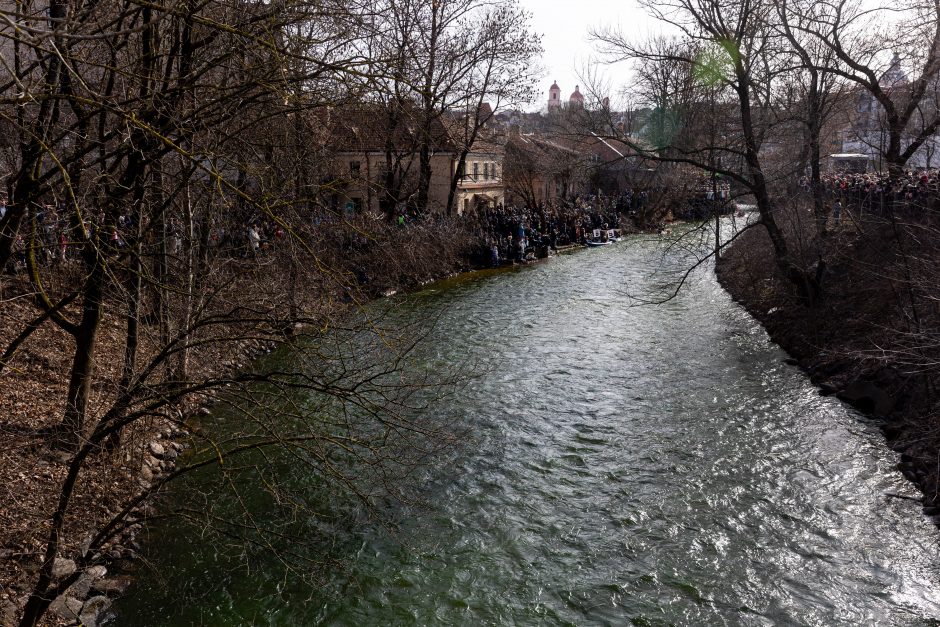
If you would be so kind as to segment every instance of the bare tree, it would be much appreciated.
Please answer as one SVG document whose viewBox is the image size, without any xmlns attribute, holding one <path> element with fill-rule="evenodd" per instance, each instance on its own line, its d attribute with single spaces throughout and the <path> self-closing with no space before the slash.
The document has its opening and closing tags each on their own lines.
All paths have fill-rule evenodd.
<svg viewBox="0 0 940 627">
<path fill-rule="evenodd" d="M 44 428 L 29 435 L 34 445 L 61 448 L 64 466 L 61 482 L 38 500 L 33 531 L 42 549 L 20 624 L 36 625 L 55 597 L 76 580 L 54 577 L 55 558 L 70 555 L 81 568 L 107 560 L 104 547 L 128 526 L 133 513 L 165 485 L 163 478 L 124 495 L 94 494 L 99 481 L 116 473 L 104 457 L 108 448 L 118 448 L 117 459 L 136 450 L 134 439 L 157 419 L 188 429 L 182 412 L 224 389 L 267 382 L 279 389 L 317 391 L 366 412 L 362 428 L 385 442 L 383 430 L 406 431 L 407 395 L 384 379 L 412 345 L 344 370 L 309 372 L 294 363 L 289 371 L 239 372 L 217 360 L 246 347 L 294 343 L 293 330 L 304 325 L 332 328 L 331 300 L 355 300 L 349 274 L 326 255 L 311 209 L 321 209 L 322 189 L 333 185 L 311 113 L 359 97 L 362 78 L 377 70 L 374 61 L 361 53 L 373 17 L 369 3 L 322 1 L 299 4 L 173 0 L 161 3 L 53 3 L 49 12 L 28 2 L 0 6 L 0 52 L 11 72 L 0 86 L 0 118 L 19 140 L 10 148 L 9 208 L 0 226 L 0 267 L 26 271 L 25 276 L 0 275 L 5 287 L 36 300 L 37 314 L 2 352 L 3 375 L 15 377 L 18 349 L 53 326 L 71 338 L 67 391 Z M 214 460 L 275 446 L 343 439 L 336 433 L 278 434 L 258 416 L 255 433 L 206 442 Z M 110 364 L 111 350 L 99 340 L 115 320 L 121 320 L 123 340 L 116 375 L 110 380 L 95 371 Z M 251 239 L 245 241 L 245 226 L 264 228 L 269 254 L 263 259 Z M 102 515 L 90 531 L 76 510 L 78 499 Z M 211 461 L 195 458 L 196 468 Z"/>
<path fill-rule="evenodd" d="M 533 61 L 541 51 L 540 40 L 528 31 L 529 15 L 513 3 L 492 7 L 480 19 L 476 40 L 470 43 L 470 48 L 476 52 L 472 70 L 456 91 L 453 108 L 459 120 L 451 137 L 458 146 L 457 164 L 451 178 L 446 209 L 447 214 L 452 213 L 456 191 L 469 153 L 496 112 L 505 107 L 529 100 L 534 92 L 536 76 Z"/>
<path fill-rule="evenodd" d="M 723 111 L 733 114 L 733 124 L 725 124 L 718 145 L 699 141 L 687 146 L 671 145 L 674 154 L 657 154 L 648 147 L 635 144 L 638 151 L 660 161 L 688 164 L 729 178 L 754 197 L 762 224 L 770 239 L 777 265 L 807 302 L 815 302 L 819 296 L 822 266 L 805 266 L 791 251 L 778 221 L 778 211 L 772 188 L 781 173 L 773 171 L 763 153 L 777 118 L 774 99 L 776 82 L 786 68 L 785 61 L 771 54 L 779 37 L 772 26 L 774 6 L 768 3 L 731 4 L 719 1 L 700 3 L 680 1 L 664 4 L 648 3 L 647 7 L 654 15 L 677 26 L 690 43 L 685 54 L 638 45 L 616 31 L 606 30 L 595 33 L 596 39 L 618 58 L 646 59 L 655 62 L 679 63 L 688 68 L 687 73 L 699 76 L 699 84 L 715 90 Z"/>
<path fill-rule="evenodd" d="M 833 118 L 836 107 L 843 94 L 843 85 L 839 83 L 837 74 L 829 69 L 835 65 L 835 54 L 832 49 L 806 34 L 806 27 L 816 20 L 819 7 L 818 3 L 805 3 L 794 10 L 794 5 L 784 0 L 776 5 L 780 29 L 785 39 L 784 54 L 791 54 L 794 58 L 794 66 L 785 82 L 786 86 L 795 86 L 798 90 L 792 100 L 800 113 L 797 117 L 804 130 L 804 137 L 799 164 L 808 164 L 809 182 L 818 234 L 821 235 L 828 217 L 822 180 L 821 146 L 824 130 Z M 803 171 L 798 170 L 796 175 L 803 175 Z"/>
<path fill-rule="evenodd" d="M 924 108 L 925 101 L 936 97 L 930 93 L 940 71 L 940 2 L 915 3 L 907 6 L 864 8 L 846 0 L 829 5 L 783 5 L 784 14 L 788 16 L 791 31 L 811 38 L 818 53 L 812 64 L 819 71 L 839 77 L 869 92 L 877 102 L 886 139 L 881 149 L 888 171 L 896 177 L 901 175 L 912 156 L 940 130 L 940 110 Z M 903 64 L 914 73 L 909 81 L 903 81 Z"/>
</svg>

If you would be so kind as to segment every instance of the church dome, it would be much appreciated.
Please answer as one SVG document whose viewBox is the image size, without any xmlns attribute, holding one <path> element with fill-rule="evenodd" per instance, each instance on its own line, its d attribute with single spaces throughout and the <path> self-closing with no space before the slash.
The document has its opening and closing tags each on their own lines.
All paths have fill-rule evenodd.
<svg viewBox="0 0 940 627">
<path fill-rule="evenodd" d="M 901 67 L 901 60 L 899 54 L 895 51 L 890 65 L 886 72 L 881 76 L 880 81 L 883 88 L 891 88 L 907 84 L 908 80 L 906 75 Z"/>
<path fill-rule="evenodd" d="M 576 89 L 571 95 L 569 99 L 570 102 L 575 103 L 584 104 L 584 97 L 579 90 L 579 86 L 576 85 Z"/>
</svg>

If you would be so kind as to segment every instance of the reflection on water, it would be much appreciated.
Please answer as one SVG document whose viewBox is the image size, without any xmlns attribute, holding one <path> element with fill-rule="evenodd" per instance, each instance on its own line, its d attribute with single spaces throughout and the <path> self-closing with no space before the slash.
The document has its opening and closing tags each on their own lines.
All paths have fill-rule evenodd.
<svg viewBox="0 0 940 627">
<path fill-rule="evenodd" d="M 843 625 L 931 623 L 940 613 L 937 533 L 914 502 L 885 496 L 889 493 L 913 494 L 875 427 L 834 399 L 821 397 L 757 326 L 704 272 L 674 300 L 659 307 L 632 307 L 628 294 L 649 285 L 660 244 L 637 239 L 525 268 L 442 285 L 398 301 L 410 315 L 441 314 L 429 348 L 442 361 L 477 364 L 486 372 L 436 412 L 463 425 L 471 444 L 427 472 L 420 496 L 431 506 L 404 508 L 396 534 L 377 524 L 355 529 L 341 543 L 348 568 L 333 570 L 319 590 L 295 585 L 262 567 L 248 573 L 227 571 L 224 560 L 181 539 L 164 538 L 154 558 L 169 576 L 169 588 L 157 588 L 145 579 L 121 605 L 120 625 L 164 625 L 619 624 Z"/>
</svg>

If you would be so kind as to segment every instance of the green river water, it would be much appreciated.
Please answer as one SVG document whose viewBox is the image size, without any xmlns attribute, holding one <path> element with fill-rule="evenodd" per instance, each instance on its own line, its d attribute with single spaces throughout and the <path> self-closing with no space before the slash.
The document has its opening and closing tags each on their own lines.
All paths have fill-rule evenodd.
<svg viewBox="0 0 940 627">
<path fill-rule="evenodd" d="M 360 517 L 344 525 L 325 523 L 308 527 L 331 538 L 313 545 L 329 558 L 314 582 L 285 571 L 274 558 L 252 558 L 248 569 L 234 567 L 237 559 L 183 524 L 154 530 L 145 549 L 149 567 L 139 567 L 136 584 L 116 608 L 117 625 L 940 625 L 940 548 L 937 529 L 921 514 L 919 503 L 887 495 L 913 495 L 875 424 L 834 399 L 821 397 L 803 374 L 782 362 L 785 356 L 705 270 L 666 305 L 637 307 L 632 297 L 663 281 L 662 265 L 679 270 L 688 259 L 655 238 L 636 237 L 610 247 L 561 256 L 520 270 L 469 276 L 389 301 L 400 318 L 435 317 L 437 322 L 422 348 L 428 363 L 469 366 L 476 374 L 453 396 L 425 411 L 461 433 L 461 445 L 431 457 L 410 488 L 415 505 L 390 499 L 379 507 L 388 517 Z M 304 472 L 284 461 L 288 481 L 305 482 Z"/>
</svg>

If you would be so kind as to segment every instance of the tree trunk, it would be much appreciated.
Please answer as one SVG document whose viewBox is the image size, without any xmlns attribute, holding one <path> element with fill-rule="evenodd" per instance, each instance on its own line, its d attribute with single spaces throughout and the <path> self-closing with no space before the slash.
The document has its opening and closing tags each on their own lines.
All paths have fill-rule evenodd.
<svg viewBox="0 0 940 627">
<path fill-rule="evenodd" d="M 6 215 L 0 221 L 0 273 L 3 272 L 13 255 L 13 250 L 21 224 L 26 214 L 26 202 L 15 202 L 7 207 Z"/>
<path fill-rule="evenodd" d="M 62 442 L 70 449 L 77 449 L 85 434 L 87 408 L 94 368 L 94 360 L 96 341 L 102 314 L 102 303 L 104 279 L 104 269 L 97 249 L 85 253 L 94 257 L 90 265 L 90 271 L 83 290 L 82 317 L 75 334 L 75 351 L 73 359 L 63 421 L 58 429 Z"/>
<path fill-rule="evenodd" d="M 417 197 L 417 206 L 420 213 L 425 213 L 428 209 L 431 178 L 431 153 L 432 131 L 435 114 L 436 95 L 433 90 L 437 67 L 438 41 L 441 34 L 441 27 L 440 20 L 444 5 L 441 0 L 431 0 L 431 21 L 429 25 L 428 50 L 427 66 L 425 70 L 422 97 L 423 114 L 421 143 L 419 151 L 419 173 Z"/>
<path fill-rule="evenodd" d="M 821 272 L 821 264 L 815 275 L 802 269 L 794 263 L 790 257 L 784 233 L 776 221 L 773 206 L 759 156 L 759 149 L 753 123 L 751 106 L 750 79 L 739 60 L 736 66 L 737 85 L 736 90 L 738 94 L 742 128 L 745 145 L 745 161 L 751 180 L 751 188 L 754 194 L 761 221 L 772 243 L 775 262 L 788 281 L 796 288 L 801 300 L 812 307 L 819 299 L 818 277 Z"/>
<path fill-rule="evenodd" d="M 824 231 L 828 216 L 825 206 L 821 176 L 820 153 L 820 141 L 821 127 L 824 115 L 822 98 L 819 87 L 820 81 L 819 72 L 809 63 L 805 63 L 810 69 L 810 80 L 809 93 L 807 99 L 807 143 L 809 155 L 810 177 L 810 182 L 817 236 L 821 236 Z"/>
<path fill-rule="evenodd" d="M 816 225 L 817 235 L 822 235 L 828 218 L 828 213 L 825 206 L 823 184 L 821 178 L 820 155 L 819 132 L 818 124 L 811 122 L 809 143 L 810 155 L 811 182 L 810 181 L 814 215 L 816 219 Z"/>
<path fill-rule="evenodd" d="M 135 222 L 135 232 L 127 234 L 127 243 L 130 249 L 130 257 L 128 270 L 130 274 L 127 283 L 127 299 L 125 345 L 125 351 L 121 377 L 119 385 L 119 394 L 123 395 L 127 393 L 130 388 L 137 369 L 137 359 L 139 342 L 140 310 L 143 282 L 143 265 L 141 261 L 141 223 L 140 216 L 142 212 L 138 212 Z M 108 440 L 107 444 L 108 450 L 114 450 L 120 445 L 121 431 L 117 429 Z"/>
<path fill-rule="evenodd" d="M 120 385 L 120 389 L 125 392 L 130 386 L 136 367 L 139 338 L 140 304 L 142 285 L 142 269 L 139 256 L 139 250 L 132 253 L 134 259 L 130 267 L 131 276 L 128 282 L 128 293 L 127 298 L 125 354 Z"/>
<path fill-rule="evenodd" d="M 79 474 L 92 447 L 88 446 L 81 448 L 69 464 L 68 470 L 60 492 L 56 509 L 52 516 L 48 540 L 37 580 L 31 592 L 18 627 L 35 627 L 55 599 L 52 574 L 55 559 L 58 554 L 66 515 L 69 511 L 69 504 L 77 482 Z"/>
<path fill-rule="evenodd" d="M 153 310 L 159 329 L 160 345 L 165 347 L 168 343 L 170 336 L 170 323 L 168 291 L 166 283 L 169 279 L 169 239 L 170 235 L 167 218 L 168 207 L 164 197 L 163 182 L 162 159 L 157 159 L 152 164 L 153 183 L 152 205 L 155 209 L 151 222 L 152 226 L 151 231 L 156 240 L 153 244 Z"/>
<path fill-rule="evenodd" d="M 180 327 L 180 333 L 188 336 L 188 331 L 191 321 L 194 307 L 195 275 L 195 234 L 193 213 L 189 185 L 187 181 L 184 193 L 183 205 L 184 203 L 186 237 L 183 244 L 185 259 L 185 284 L 183 292 L 184 304 L 184 309 Z M 185 343 L 189 340 L 184 340 L 184 344 L 180 349 L 176 372 L 176 380 L 183 383 L 187 378 L 188 372 L 189 348 Z"/>
<path fill-rule="evenodd" d="M 456 169 L 451 174 L 446 210 L 446 215 L 452 215 L 454 210 L 454 201 L 461 176 L 466 166 L 466 158 L 469 153 L 469 149 L 465 148 L 460 154 L 456 165 Z"/>
<path fill-rule="evenodd" d="M 426 140 L 421 145 L 419 152 L 419 175 L 417 199 L 417 207 L 420 213 L 425 214 L 428 209 L 431 178 L 432 174 L 430 149 Z"/>
</svg>

